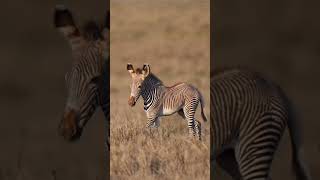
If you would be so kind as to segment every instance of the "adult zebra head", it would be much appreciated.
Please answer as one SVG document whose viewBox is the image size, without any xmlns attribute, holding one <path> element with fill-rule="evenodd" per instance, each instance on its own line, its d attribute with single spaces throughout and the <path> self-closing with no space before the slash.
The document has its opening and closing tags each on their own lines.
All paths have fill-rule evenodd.
<svg viewBox="0 0 320 180">
<path fill-rule="evenodd" d="M 72 68 L 65 76 L 66 85 L 68 93 L 64 114 L 59 125 L 59 133 L 67 140 L 74 140 L 80 137 L 83 128 L 94 112 L 97 106 L 100 105 L 102 96 L 101 94 L 102 88 L 103 74 L 105 66 L 105 62 L 109 57 L 109 30 L 110 24 L 108 12 L 107 14 L 104 26 L 100 27 L 94 22 L 88 22 L 83 28 L 79 29 L 75 23 L 71 12 L 63 6 L 57 6 L 54 15 L 54 24 L 58 31 L 60 31 L 70 45 L 72 50 Z"/>
<path fill-rule="evenodd" d="M 150 66 L 151 65 L 145 64 L 144 64 L 142 69 L 139 68 L 135 69 L 134 68 L 132 64 L 128 63 L 127 65 L 127 69 L 131 76 L 132 80 L 131 87 L 131 91 L 128 103 L 130 106 L 134 106 L 139 98 L 141 94 L 141 90 L 143 86 L 143 83 L 146 77 L 151 73 Z"/>
</svg>

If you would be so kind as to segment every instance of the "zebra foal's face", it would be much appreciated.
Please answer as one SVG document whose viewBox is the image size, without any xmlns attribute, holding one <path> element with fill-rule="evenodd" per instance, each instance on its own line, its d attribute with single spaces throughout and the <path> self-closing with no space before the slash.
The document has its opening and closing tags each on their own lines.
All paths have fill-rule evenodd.
<svg viewBox="0 0 320 180">
<path fill-rule="evenodd" d="M 73 60 L 71 71 L 65 76 L 68 95 L 64 113 L 59 125 L 59 134 L 63 136 L 67 140 L 74 140 L 79 138 L 86 123 L 91 117 L 100 101 L 100 89 L 101 91 L 103 76 L 102 78 L 103 65 L 109 54 L 109 32 L 110 26 L 109 13 L 106 14 L 104 25 L 100 27 L 94 21 L 87 22 L 83 28 L 78 28 L 74 20 L 71 12 L 64 6 L 61 5 L 56 7 L 54 15 L 54 24 L 57 30 L 61 32 L 70 45 L 72 50 Z"/>
<path fill-rule="evenodd" d="M 130 106 L 134 106 L 139 98 L 144 87 L 143 88 L 143 83 L 145 79 L 150 73 L 150 67 L 148 64 L 144 64 L 142 69 L 139 68 L 135 69 L 134 68 L 132 64 L 128 63 L 127 65 L 127 69 L 131 76 L 132 80 L 131 87 L 131 91 L 128 103 Z"/>
<path fill-rule="evenodd" d="M 68 95 L 64 114 L 59 127 L 61 135 L 67 140 L 74 140 L 80 137 L 82 130 L 86 123 L 91 117 L 95 110 L 98 103 L 98 93 L 101 81 L 102 75 L 100 74 L 95 75 L 94 73 L 85 73 L 87 69 L 74 67 L 71 72 L 66 74 L 66 84 Z"/>
</svg>

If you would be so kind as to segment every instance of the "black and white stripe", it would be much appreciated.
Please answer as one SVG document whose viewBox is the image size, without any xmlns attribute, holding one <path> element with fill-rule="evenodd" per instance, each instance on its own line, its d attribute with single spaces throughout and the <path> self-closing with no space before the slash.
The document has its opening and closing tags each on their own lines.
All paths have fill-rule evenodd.
<svg viewBox="0 0 320 180">
<path fill-rule="evenodd" d="M 142 85 L 141 91 L 141 95 L 144 101 L 144 108 L 146 112 L 148 120 L 146 127 L 158 127 L 160 123 L 160 116 L 167 116 L 179 111 L 183 113 L 184 117 L 187 121 L 189 133 L 201 139 L 201 123 L 195 119 L 195 112 L 200 101 L 201 104 L 202 97 L 198 90 L 192 86 L 185 83 L 178 84 L 172 87 L 168 87 L 164 86 L 160 80 L 154 75 L 150 74 L 144 81 Z"/>
<path fill-rule="evenodd" d="M 159 78 L 157 78 L 154 74 L 150 73 L 150 69 L 149 65 L 145 64 L 142 69 L 143 70 L 137 69 L 136 71 L 132 70 L 131 64 L 128 64 L 127 70 L 131 73 L 133 79 L 133 83 L 131 86 L 131 97 L 133 97 L 134 101 L 137 101 L 140 95 L 141 95 L 144 101 L 144 109 L 147 115 L 148 121 L 146 125 L 147 128 L 152 127 L 158 127 L 160 124 L 160 117 L 170 115 L 178 112 L 183 118 L 187 120 L 188 125 L 189 133 L 201 139 L 201 123 L 195 119 L 195 112 L 199 103 L 201 104 L 201 114 L 204 121 L 206 121 L 206 118 L 204 114 L 204 105 L 203 99 L 201 94 L 196 88 L 191 85 L 184 83 L 180 83 L 175 85 L 171 87 L 166 87 Z M 148 70 L 147 74 L 139 72 L 143 72 Z M 132 93 L 136 91 L 136 94 Z"/>
<path fill-rule="evenodd" d="M 60 5 L 56 7 L 54 15 L 54 25 L 62 34 L 69 43 L 72 50 L 72 65 L 71 70 L 66 75 L 66 84 L 68 91 L 68 96 L 66 104 L 66 111 L 71 110 L 77 113 L 78 120 L 77 125 L 82 129 L 93 114 L 97 107 L 101 107 L 105 116 L 105 139 L 106 159 L 110 148 L 109 137 L 110 139 L 109 126 L 110 117 L 109 110 L 109 90 L 110 86 L 109 81 L 109 68 L 110 66 L 109 57 L 110 48 L 109 43 L 110 16 L 109 11 L 106 15 L 105 21 L 102 27 L 100 27 L 94 22 L 89 22 L 82 28 L 78 28 L 74 20 L 71 12 L 63 5 Z"/>
<path fill-rule="evenodd" d="M 290 102 L 280 88 L 273 83 L 261 77 L 259 74 L 244 70 L 234 69 L 218 71 L 212 75 L 211 80 L 211 160 L 216 162 L 235 179 L 253 180 L 260 179 L 270 179 L 270 169 L 274 154 L 285 129 L 288 123 L 291 136 L 293 152 L 293 163 L 296 170 L 298 179 L 303 180 L 310 179 L 302 160 L 299 132 L 293 112 Z"/>
</svg>

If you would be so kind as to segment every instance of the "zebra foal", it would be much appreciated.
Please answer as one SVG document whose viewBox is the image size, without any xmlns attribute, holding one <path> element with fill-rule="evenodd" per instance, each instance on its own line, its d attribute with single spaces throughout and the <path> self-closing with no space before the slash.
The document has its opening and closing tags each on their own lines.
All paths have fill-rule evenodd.
<svg viewBox="0 0 320 180">
<path fill-rule="evenodd" d="M 216 163 L 230 175 L 233 179 L 254 180 L 264 180 L 271 179 L 270 174 L 270 169 L 274 154 L 287 125 L 291 136 L 292 150 L 292 163 L 298 180 L 309 180 L 311 179 L 303 160 L 302 145 L 302 140 L 300 136 L 299 122 L 296 118 L 292 107 L 288 99 L 282 90 L 275 84 L 263 78 L 260 74 L 246 70 L 236 69 L 226 69 L 214 72 L 211 76 L 211 83 L 210 87 L 211 101 L 211 112 L 210 116 L 211 126 L 210 132 L 211 144 L 211 162 Z"/>
<path fill-rule="evenodd" d="M 134 106 L 136 103 L 140 96 L 142 96 L 144 103 L 144 109 L 146 113 L 148 121 L 146 127 L 160 127 L 160 116 L 167 116 L 178 112 L 179 115 L 186 119 L 188 124 L 189 134 L 196 136 L 201 141 L 201 123 L 195 119 L 195 113 L 199 102 L 201 106 L 201 114 L 203 121 L 208 121 L 204 113 L 204 102 L 203 98 L 201 94 L 196 88 L 191 85 L 184 83 L 179 83 L 174 85 L 170 87 L 166 87 L 158 77 L 151 73 L 150 65 L 144 64 L 142 69 L 139 68 L 135 69 L 132 64 L 128 63 L 127 65 L 127 69 L 130 74 L 132 79 L 131 88 L 131 93 L 128 102 L 130 106 Z"/>
<path fill-rule="evenodd" d="M 65 76 L 66 85 L 68 94 L 65 107 L 64 114 L 59 124 L 59 132 L 66 140 L 71 141 L 78 139 L 81 135 L 84 127 L 95 111 L 97 107 L 101 107 L 105 116 L 105 128 L 106 132 L 105 136 L 105 147 L 107 152 L 109 148 L 109 77 L 109 30 L 110 28 L 109 11 L 106 15 L 104 25 L 100 27 L 93 21 L 87 22 L 83 28 L 79 28 L 76 24 L 70 11 L 64 5 L 59 5 L 55 7 L 54 18 L 54 23 L 55 27 L 64 37 L 69 43 L 71 47 L 72 59 L 72 66 L 69 72 Z"/>
</svg>

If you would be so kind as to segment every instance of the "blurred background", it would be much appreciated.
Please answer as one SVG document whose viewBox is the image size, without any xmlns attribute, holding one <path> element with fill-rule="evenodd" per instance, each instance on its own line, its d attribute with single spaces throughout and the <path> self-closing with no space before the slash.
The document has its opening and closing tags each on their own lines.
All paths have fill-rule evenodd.
<svg viewBox="0 0 320 180">
<path fill-rule="evenodd" d="M 130 93 L 131 77 L 126 69 L 127 63 L 132 63 L 135 68 L 142 68 L 143 63 L 149 63 L 152 72 L 162 80 L 166 86 L 171 86 L 179 82 L 187 82 L 197 87 L 204 97 L 206 104 L 206 114 L 209 119 L 209 89 L 210 67 L 210 0 L 177 0 L 173 1 L 169 0 L 150 1 L 146 0 L 113 0 L 111 4 L 111 93 L 111 142 L 110 173 L 112 179 L 199 179 L 209 179 L 209 127 L 209 123 L 202 123 L 203 131 L 203 142 L 191 142 L 188 134 L 186 121 L 177 115 L 162 118 L 160 127 L 154 131 L 147 131 L 145 127 L 147 120 L 143 107 L 143 101 L 141 97 L 135 107 L 129 107 L 128 100 Z M 201 121 L 198 113 L 197 118 Z"/>
<path fill-rule="evenodd" d="M 211 41 L 212 45 L 212 69 L 228 66 L 239 66 L 248 67 L 256 71 L 263 73 L 268 78 L 273 80 L 281 86 L 293 102 L 299 112 L 302 124 L 306 159 L 310 167 L 313 179 L 320 179 L 320 174 L 319 170 L 320 162 L 320 147 L 319 134 L 320 122 L 319 118 L 320 96 L 319 68 L 320 62 L 320 24 L 319 20 L 320 14 L 318 8 L 320 5 L 319 1 L 304 1 L 294 0 L 288 1 L 284 0 L 278 1 L 273 0 L 269 1 L 237 1 L 233 0 L 229 1 L 218 0 L 213 2 L 211 27 L 213 32 Z M 287 131 L 283 138 L 273 164 L 272 169 L 272 175 L 273 179 L 293 179 L 291 172 L 291 148 Z M 219 169 L 217 179 L 230 179 Z"/>
<path fill-rule="evenodd" d="M 63 1 L 43 1 L 39 0 L 25 1 L 16 1 L 2 0 L 1 4 L 0 19 L 1 24 L 0 43 L 0 111 L 1 118 L 0 135 L 0 180 L 54 180 L 68 180 L 73 179 L 84 180 L 103 179 L 104 155 L 103 135 L 104 119 L 103 113 L 99 110 L 89 122 L 86 127 L 80 140 L 71 144 L 64 141 L 57 133 L 57 128 L 64 109 L 66 94 L 64 79 L 64 75 L 71 67 L 71 50 L 64 38 L 53 28 L 53 11 L 56 4 Z M 86 21 L 92 19 L 102 22 L 108 4 L 106 0 L 87 1 L 83 0 L 69 0 L 66 4 L 74 13 L 76 21 L 81 25 Z"/>
</svg>

